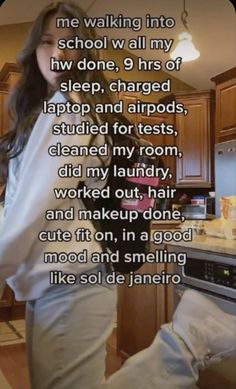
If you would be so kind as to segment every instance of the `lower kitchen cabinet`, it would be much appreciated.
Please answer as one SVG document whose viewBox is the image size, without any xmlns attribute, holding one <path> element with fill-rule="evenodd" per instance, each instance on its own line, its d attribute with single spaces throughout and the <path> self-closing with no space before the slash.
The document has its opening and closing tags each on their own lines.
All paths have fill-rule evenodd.
<svg viewBox="0 0 236 389">
<path fill-rule="evenodd" d="M 0 136 L 4 135 L 9 129 L 11 120 L 7 109 L 7 105 L 10 91 L 19 79 L 20 75 L 19 70 L 15 64 L 7 63 L 3 67 L 0 72 Z M 13 291 L 7 285 L 4 290 L 2 298 L 0 300 L 0 320 L 10 320 L 24 317 L 24 308 L 25 304 L 21 302 L 16 302 Z M 0 186 L 0 195 L 4 189 L 4 188 Z"/>
<path fill-rule="evenodd" d="M 158 285 L 152 284 L 150 285 L 136 285 L 129 287 L 126 285 L 120 285 L 118 288 L 118 302 L 117 325 L 117 350 L 118 354 L 122 359 L 126 359 L 130 356 L 146 348 L 151 344 L 162 324 L 170 322 L 174 311 L 174 293 L 172 284 L 167 285 L 163 284 Z M 171 274 L 173 273 L 173 264 L 146 264 L 136 273 L 145 274 L 149 273 L 151 274 L 160 273 L 164 270 Z"/>
<path fill-rule="evenodd" d="M 0 309 L 4 307 L 11 307 L 13 302 L 13 295 L 11 289 L 7 286 L 5 286 L 3 294 L 0 300 Z"/>
<path fill-rule="evenodd" d="M 127 286 L 128 282 L 128 275 L 127 278 L 127 283 L 118 287 L 117 327 L 117 351 L 119 356 L 125 359 L 149 346 L 152 342 L 161 326 L 163 324 L 171 321 L 174 308 L 174 292 L 172 283 L 168 285 L 164 284 L 155 285 L 154 283 L 147 285 L 143 284 L 130 287 Z M 163 270 L 173 275 L 174 269 L 174 264 L 156 263 L 145 263 L 136 273 L 144 274 L 160 274 Z M 178 223 L 172 224 L 162 221 L 161 223 L 153 225 L 152 230 L 174 230 L 178 229 Z M 150 251 L 161 250 L 165 250 L 165 244 L 157 244 L 151 243 L 150 247 Z"/>
<path fill-rule="evenodd" d="M 17 319 L 23 319 L 25 316 L 25 303 L 23 302 L 17 302 L 14 297 L 14 294 L 10 287 L 6 285 L 2 296 L 0 300 L 0 321 L 12 320 Z"/>
<path fill-rule="evenodd" d="M 165 285 L 136 285 L 129 287 L 127 285 L 119 285 L 118 290 L 117 337 L 117 348 L 119 356 L 125 359 L 150 345 L 155 337 L 157 330 L 162 324 L 166 322 L 165 295 Z M 143 274 L 152 273 L 160 273 L 163 269 L 163 264 L 145 264 L 137 273 Z"/>
</svg>

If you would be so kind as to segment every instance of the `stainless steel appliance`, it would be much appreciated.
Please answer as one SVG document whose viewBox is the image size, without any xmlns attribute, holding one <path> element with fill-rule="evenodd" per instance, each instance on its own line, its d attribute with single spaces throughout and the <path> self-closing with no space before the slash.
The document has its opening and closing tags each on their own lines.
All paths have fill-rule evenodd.
<svg viewBox="0 0 236 389">
<path fill-rule="evenodd" d="M 216 203 L 216 216 L 218 217 L 220 214 L 220 210 L 219 197 L 223 196 L 227 196 L 236 195 L 236 140 L 220 143 L 215 145 L 215 181 Z"/>
<path fill-rule="evenodd" d="M 187 260 L 186 265 L 182 266 L 175 265 L 175 273 L 180 274 L 182 279 L 182 283 L 174 287 L 174 306 L 177 306 L 183 293 L 188 287 L 199 291 L 205 295 L 213 301 L 226 312 L 232 315 L 236 315 L 236 256 L 218 255 L 214 253 L 210 253 L 199 250 L 187 249 L 183 249 L 187 254 Z M 200 379 L 197 387 L 200 389 L 220 389 L 224 388 L 231 389 L 236 388 L 236 359 L 231 358 L 219 363 L 213 365 L 207 369 L 200 375 Z M 175 252 L 182 252 L 183 248 L 175 247 Z M 170 249 L 173 250 L 173 245 Z"/>
</svg>

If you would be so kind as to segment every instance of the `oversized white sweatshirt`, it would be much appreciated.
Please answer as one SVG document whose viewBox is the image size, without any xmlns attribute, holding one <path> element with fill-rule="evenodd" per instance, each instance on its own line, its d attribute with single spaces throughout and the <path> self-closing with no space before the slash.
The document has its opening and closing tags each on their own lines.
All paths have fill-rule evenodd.
<svg viewBox="0 0 236 389">
<path fill-rule="evenodd" d="M 52 135 L 52 128 L 54 124 L 65 122 L 69 124 L 80 124 L 82 119 L 79 114 L 64 114 L 58 117 L 54 114 L 50 114 L 41 112 L 34 126 L 28 142 L 23 151 L 18 157 L 11 160 L 9 166 L 9 176 L 7 185 L 4 212 L 0 228 L 0 296 L 5 280 L 14 291 L 17 300 L 30 300 L 39 298 L 49 286 L 49 271 L 54 270 L 61 270 L 65 273 L 78 274 L 97 266 L 91 262 L 91 252 L 102 252 L 99 242 L 93 240 L 89 241 L 76 241 L 74 231 L 79 228 L 87 228 L 93 232 L 94 231 L 91 220 L 80 220 L 76 217 L 72 220 L 49 221 L 45 218 L 45 214 L 48 209 L 61 209 L 65 210 L 74 207 L 76 216 L 78 209 L 84 209 L 82 201 L 77 199 L 56 199 L 53 188 L 77 188 L 79 180 L 85 180 L 86 186 L 91 187 L 102 188 L 106 182 L 94 179 L 72 177 L 68 178 L 61 178 L 58 174 L 58 168 L 66 164 L 89 166 L 100 166 L 101 162 L 98 157 L 70 156 L 51 157 L 48 152 L 49 147 L 59 142 L 63 145 L 89 145 L 90 135 Z M 87 249 L 87 263 L 44 263 L 44 252 L 73 252 L 78 253 Z M 43 242 L 39 240 L 38 235 L 40 231 L 56 230 L 59 229 L 72 232 L 72 238 L 70 242 Z M 65 98 L 60 92 L 56 92 L 49 102 L 56 103 L 65 102 Z M 97 145 L 102 145 L 105 141 L 102 135 L 95 137 Z"/>
</svg>

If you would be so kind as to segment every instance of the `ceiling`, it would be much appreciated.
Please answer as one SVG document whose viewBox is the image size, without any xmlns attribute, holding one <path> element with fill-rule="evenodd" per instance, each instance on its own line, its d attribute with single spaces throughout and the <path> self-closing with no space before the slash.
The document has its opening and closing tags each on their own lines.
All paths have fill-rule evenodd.
<svg viewBox="0 0 236 389">
<path fill-rule="evenodd" d="M 207 89 L 215 86 L 209 79 L 212 77 L 235 66 L 236 66 L 236 28 L 235 11 L 232 3 L 228 0 L 186 0 L 186 9 L 188 13 L 188 24 L 195 46 L 201 53 L 200 58 L 194 61 L 183 63 L 179 72 L 171 72 L 171 74 L 198 89 Z M 100 35 L 106 34 L 110 38 L 124 38 L 129 39 L 134 38 L 138 35 L 146 35 L 146 41 L 157 38 L 176 39 L 172 47 L 175 47 L 179 33 L 184 29 L 180 19 L 180 15 L 183 7 L 183 0 L 96 0 L 88 12 L 89 16 L 95 17 L 101 17 L 107 14 L 122 15 L 128 17 L 142 17 L 144 26 L 145 17 L 147 13 L 154 17 L 160 17 L 161 15 L 174 18 L 176 22 L 175 27 L 171 29 L 164 28 L 154 29 L 146 29 L 145 27 L 140 31 L 136 32 L 129 29 L 99 29 L 97 30 Z M 16 7 L 16 0 L 6 0 L 4 4 L 0 7 L 0 25 L 13 24 L 33 21 L 39 12 L 43 7 L 51 2 L 51 0 L 40 0 L 40 2 L 29 0 L 20 0 L 20 7 Z M 147 49 L 139 51 L 132 50 L 133 53 L 146 59 L 155 59 L 161 60 L 163 64 L 169 59 L 169 53 L 165 53 L 161 50 L 152 50 Z M 85 10 L 93 3 L 93 0 L 73 0 Z"/>
</svg>

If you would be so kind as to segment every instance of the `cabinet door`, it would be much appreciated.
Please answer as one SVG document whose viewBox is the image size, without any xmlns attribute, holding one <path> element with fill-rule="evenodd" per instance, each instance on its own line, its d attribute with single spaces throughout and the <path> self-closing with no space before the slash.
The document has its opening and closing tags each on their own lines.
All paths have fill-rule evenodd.
<svg viewBox="0 0 236 389">
<path fill-rule="evenodd" d="M 120 285 L 118 289 L 118 301 L 117 324 L 117 347 L 118 353 L 122 358 L 126 358 L 149 346 L 152 342 L 158 330 L 162 324 L 166 322 L 165 311 L 165 285 L 159 285 L 151 284 L 147 285 L 144 284 L 140 285 L 133 285 L 131 288 L 126 285 Z M 164 265 L 160 264 L 146 264 L 135 273 L 148 274 L 160 273 L 164 269 Z"/>
<path fill-rule="evenodd" d="M 163 324 L 171 321 L 174 309 L 174 299 L 173 284 L 169 283 L 165 284 L 146 284 L 129 286 L 125 285 L 119 285 L 118 290 L 117 330 L 117 349 L 118 353 L 122 358 L 126 358 L 136 353 L 149 346 L 152 342 L 160 328 Z M 167 274 L 174 274 L 174 267 L 173 263 L 145 263 L 135 274 L 162 274 L 163 270 Z M 157 225 L 155 224 L 151 227 L 152 234 L 156 230 L 161 231 L 178 229 L 178 225 L 169 224 L 164 222 Z M 169 252 L 173 252 L 172 246 L 166 246 L 166 244 L 156 244 L 151 240 L 150 247 L 150 252 L 168 249 Z"/>
<path fill-rule="evenodd" d="M 9 129 L 10 123 L 9 115 L 7 109 L 8 93 L 5 91 L 0 91 L 0 136 L 1 136 L 6 133 Z"/>
<path fill-rule="evenodd" d="M 177 98 L 177 101 L 182 103 L 188 111 L 188 115 L 176 115 L 176 128 L 178 131 L 177 143 L 179 147 L 179 151 L 183 152 L 183 157 L 177 159 L 177 186 L 190 187 L 211 187 L 213 178 L 212 176 L 213 148 L 213 124 L 211 114 L 212 113 L 210 101 L 208 97 L 195 97 Z"/>
<path fill-rule="evenodd" d="M 7 307 L 11 307 L 13 302 L 13 293 L 10 288 L 6 285 L 4 289 L 3 295 L 2 296 L 0 300 L 0 308 Z"/>
<path fill-rule="evenodd" d="M 153 125 L 158 125 L 162 123 L 169 124 L 173 124 L 174 120 L 173 115 L 171 115 L 155 114 L 157 115 L 147 116 L 142 115 L 141 120 L 142 123 L 145 124 L 155 126 Z M 175 143 L 175 139 L 173 135 L 156 135 L 150 134 L 152 135 L 142 135 L 142 138 L 143 137 L 149 141 L 155 146 L 161 146 L 174 145 Z M 162 156 L 161 159 L 163 160 L 165 167 L 169 167 L 172 175 L 172 177 L 164 181 L 163 182 L 164 185 L 174 184 L 175 183 L 176 175 L 176 161 L 175 157 L 169 156 Z"/>
<path fill-rule="evenodd" d="M 20 76 L 19 72 L 14 70 L 14 65 L 5 65 L 1 71 L 0 80 L 0 137 L 4 134 L 9 131 L 11 122 L 7 107 L 8 102 L 9 94 L 16 83 Z M 14 311 L 14 306 L 24 306 L 24 302 L 16 302 L 14 298 L 14 294 L 12 290 L 6 285 L 3 295 L 0 301 L 0 319 L 3 318 L 10 317 L 11 312 Z M 4 188 L 0 187 L 0 194 L 3 189 Z M 10 69 L 8 72 L 8 68 Z"/>
<path fill-rule="evenodd" d="M 0 82 L 0 88 L 4 89 L 5 90 L 0 90 L 0 137 L 6 133 L 9 129 L 9 116 L 7 110 L 7 101 L 8 97 L 7 90 L 7 86 L 3 83 Z M 1 195 L 4 189 L 4 187 L 0 185 L 0 195 Z"/>
<path fill-rule="evenodd" d="M 127 110 L 128 110 L 128 105 L 132 103 L 136 103 L 140 96 L 140 94 L 138 93 L 120 92 L 118 95 L 118 99 L 123 101 L 124 103 L 124 110 L 123 114 L 131 121 L 131 123 L 135 124 L 139 123 L 141 118 L 141 114 L 135 113 L 130 114 Z"/>
<path fill-rule="evenodd" d="M 0 138 L 3 134 L 3 94 L 0 90 Z"/>
<path fill-rule="evenodd" d="M 10 64 L 6 63 L 3 67 L 0 72 L 0 136 L 6 133 L 10 128 L 11 122 L 7 107 L 8 100 L 9 96 L 20 77 L 20 73 L 15 64 Z"/>
<path fill-rule="evenodd" d="M 225 82 L 216 86 L 216 133 L 217 143 L 226 141 L 236 139 L 236 78 Z"/>
</svg>

